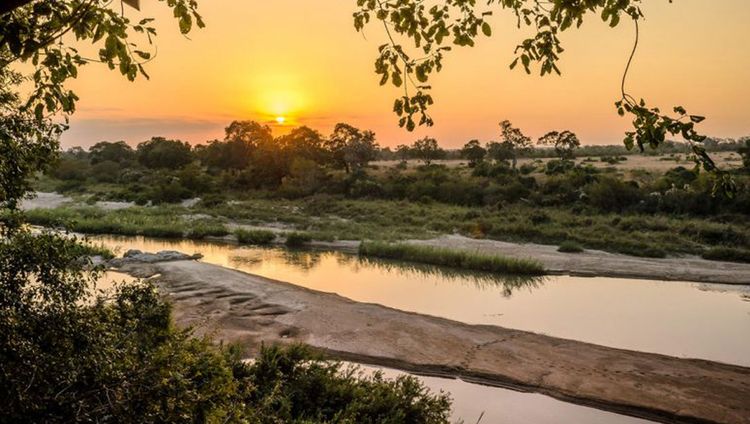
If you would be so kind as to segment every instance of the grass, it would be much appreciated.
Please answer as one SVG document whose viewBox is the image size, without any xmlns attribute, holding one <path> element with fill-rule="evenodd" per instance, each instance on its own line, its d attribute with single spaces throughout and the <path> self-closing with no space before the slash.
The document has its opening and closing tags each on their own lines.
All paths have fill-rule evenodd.
<svg viewBox="0 0 750 424">
<path fill-rule="evenodd" d="M 744 263 L 750 263 L 750 250 L 730 247 L 716 247 L 706 250 L 702 255 L 702 257 L 709 260 L 724 261 Z"/>
<path fill-rule="evenodd" d="M 272 243 L 276 238 L 276 234 L 271 231 L 265 230 L 250 230 L 238 229 L 234 233 L 239 243 L 243 244 L 260 245 L 266 245 Z"/>
<path fill-rule="evenodd" d="M 520 259 L 460 250 L 455 250 L 429 246 L 425 246 L 401 243 L 370 242 L 362 242 L 359 251 L 360 255 L 422 263 L 471 270 L 522 275 L 541 275 L 545 272 L 543 266 L 537 261 L 526 259 Z"/>
<path fill-rule="evenodd" d="M 289 247 L 300 247 L 310 243 L 313 239 L 312 235 L 307 233 L 297 232 L 293 232 L 286 235 L 285 244 Z"/>
<path fill-rule="evenodd" d="M 477 238 L 484 238 L 512 242 L 528 242 L 558 246 L 567 241 L 577 243 L 580 247 L 644 257 L 664 257 L 670 254 L 702 254 L 708 249 L 723 246 L 733 246 L 739 249 L 750 250 L 750 219 L 734 215 L 709 218 L 691 218 L 679 216 L 600 213 L 584 209 L 504 205 L 501 211 L 496 208 L 449 205 L 439 203 L 423 204 L 405 201 L 357 200 L 321 195 L 298 200 L 246 198 L 235 203 L 226 203 L 213 207 L 200 207 L 192 212 L 218 217 L 192 221 L 183 217 L 191 211 L 176 206 L 140 207 L 108 212 L 91 207 L 67 207 L 55 209 L 28 211 L 28 216 L 32 224 L 55 227 L 62 222 L 71 230 L 91 234 L 150 235 L 161 237 L 182 237 L 195 227 L 215 226 L 215 232 L 229 220 L 248 225 L 283 225 L 311 235 L 316 240 L 371 240 L 395 242 L 412 239 L 424 239 L 455 233 Z M 196 237 L 209 231 L 197 229 L 192 231 Z"/>
<path fill-rule="evenodd" d="M 212 219 L 196 220 L 183 219 L 184 208 L 174 207 L 167 207 L 145 208 L 137 207 L 113 211 L 107 211 L 91 206 L 65 207 L 51 209 L 40 209 L 28 211 L 26 215 L 29 224 L 55 228 L 64 228 L 74 232 L 86 234 L 110 234 L 131 236 L 138 235 L 161 238 L 181 238 L 186 236 L 192 238 L 202 238 L 209 235 L 226 235 L 227 231 L 219 220 Z"/>
<path fill-rule="evenodd" d="M 110 249 L 104 246 L 99 244 L 95 244 L 88 242 L 84 242 L 80 244 L 83 255 L 94 257 L 92 256 L 99 256 L 106 260 L 113 259 L 115 256 L 114 252 Z"/>
<path fill-rule="evenodd" d="M 195 225 L 187 231 L 186 237 L 192 239 L 203 239 L 207 237 L 223 237 L 229 234 L 229 232 L 226 227 L 222 224 L 215 224 L 201 223 Z"/>
<path fill-rule="evenodd" d="M 580 244 L 574 241 L 566 240 L 560 244 L 559 249 L 558 247 L 558 252 L 569 253 L 581 253 L 585 250 Z"/>
</svg>

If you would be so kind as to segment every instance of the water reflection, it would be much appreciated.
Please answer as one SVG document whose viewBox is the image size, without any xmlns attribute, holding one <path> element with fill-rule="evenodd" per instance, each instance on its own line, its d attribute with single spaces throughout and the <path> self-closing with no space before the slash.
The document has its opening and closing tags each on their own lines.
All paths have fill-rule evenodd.
<svg viewBox="0 0 750 424">
<path fill-rule="evenodd" d="M 96 240 L 112 247 L 118 246 L 146 251 L 173 250 L 204 255 L 202 261 L 325 292 L 332 292 L 356 301 L 379 304 L 401 310 L 442 317 L 467 323 L 496 325 L 619 348 L 666 354 L 671 356 L 699 358 L 750 366 L 750 287 L 596 277 L 549 276 L 544 280 L 512 279 L 500 276 L 397 262 L 361 258 L 341 253 L 243 247 L 229 244 L 175 240 L 158 240 L 139 237 L 97 237 Z"/>
<path fill-rule="evenodd" d="M 281 260 L 286 264 L 308 274 L 321 266 L 324 258 L 329 257 L 339 266 L 350 270 L 356 274 L 367 270 L 374 269 L 390 274 L 397 274 L 409 279 L 438 279 L 448 282 L 465 284 L 469 282 L 479 289 L 486 290 L 500 289 L 503 296 L 508 297 L 512 296 L 514 290 L 523 288 L 532 289 L 541 287 L 548 278 L 543 276 L 530 276 L 506 275 L 493 273 L 472 271 L 385 259 L 365 257 L 337 252 L 321 251 L 245 248 L 236 250 L 235 255 L 231 257 L 232 266 L 255 268 L 265 261 L 274 260 Z"/>
<path fill-rule="evenodd" d="M 452 399 L 452 419 L 456 422 L 463 422 L 467 424 L 480 423 L 545 424 L 573 423 L 580 424 L 646 424 L 652 422 L 640 419 L 564 402 L 539 394 L 518 392 L 500 388 L 468 383 L 458 379 L 450 379 L 434 377 L 416 376 L 422 383 L 434 393 L 442 391 L 449 393 Z M 365 376 L 380 370 L 386 378 L 393 379 L 406 373 L 396 370 L 374 366 L 356 365 Z"/>
</svg>

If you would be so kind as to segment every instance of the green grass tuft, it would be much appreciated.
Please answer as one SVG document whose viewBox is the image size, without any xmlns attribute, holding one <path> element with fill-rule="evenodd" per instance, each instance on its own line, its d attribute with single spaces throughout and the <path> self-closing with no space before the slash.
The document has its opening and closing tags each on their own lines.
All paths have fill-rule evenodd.
<svg viewBox="0 0 750 424">
<path fill-rule="evenodd" d="M 562 242 L 558 248 L 558 252 L 569 253 L 581 253 L 585 250 L 580 244 L 574 241 L 567 240 Z"/>
<path fill-rule="evenodd" d="M 310 243 L 313 239 L 311 235 L 307 233 L 297 232 L 294 232 L 287 234 L 285 244 L 289 247 L 300 247 Z"/>
<path fill-rule="evenodd" d="M 224 225 L 220 224 L 197 224 L 191 228 L 187 232 L 186 237 L 190 239 L 202 239 L 206 237 L 221 237 L 225 236 L 229 234 L 229 232 Z"/>
<path fill-rule="evenodd" d="M 243 244 L 262 245 L 266 245 L 272 243 L 276 239 L 276 235 L 274 232 L 266 230 L 250 230 L 238 229 L 234 233 L 239 243 Z"/>
<path fill-rule="evenodd" d="M 543 265 L 537 261 L 528 259 L 520 259 L 467 251 L 400 243 L 393 244 L 380 242 L 363 242 L 360 246 L 359 251 L 360 255 L 392 259 L 480 271 L 525 275 L 541 275 L 545 273 Z"/>
<path fill-rule="evenodd" d="M 100 244 L 95 244 L 88 242 L 83 242 L 79 245 L 81 249 L 81 255 L 93 257 L 94 256 L 99 256 L 106 260 L 113 259 L 115 256 L 114 252 L 110 249 Z"/>
<path fill-rule="evenodd" d="M 702 257 L 709 260 L 724 261 L 744 263 L 750 263 L 750 250 L 730 247 L 716 247 L 706 250 L 702 255 Z"/>
</svg>

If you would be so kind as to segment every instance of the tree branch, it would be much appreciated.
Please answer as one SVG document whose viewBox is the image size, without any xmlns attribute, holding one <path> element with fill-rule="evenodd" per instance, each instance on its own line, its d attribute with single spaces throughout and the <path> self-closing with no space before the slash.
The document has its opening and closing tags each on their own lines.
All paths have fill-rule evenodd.
<svg viewBox="0 0 750 424">
<path fill-rule="evenodd" d="M 0 5 L 0 15 L 3 15 L 12 11 L 20 7 L 22 7 L 34 1 L 35 0 L 4 0 Z"/>
</svg>

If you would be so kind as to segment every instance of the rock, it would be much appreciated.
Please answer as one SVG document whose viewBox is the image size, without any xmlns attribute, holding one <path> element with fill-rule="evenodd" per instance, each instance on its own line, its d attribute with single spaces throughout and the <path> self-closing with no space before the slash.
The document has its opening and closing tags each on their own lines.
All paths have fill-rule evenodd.
<svg viewBox="0 0 750 424">
<path fill-rule="evenodd" d="M 127 251 L 126 251 L 124 255 L 123 256 L 124 258 L 128 258 L 143 254 L 143 252 L 139 250 L 135 249 L 131 249 Z"/>
<path fill-rule="evenodd" d="M 133 263 L 153 263 L 177 261 L 190 260 L 198 260 L 204 256 L 200 254 L 196 254 L 190 255 L 176 251 L 162 251 L 154 253 L 143 252 L 135 249 L 131 249 L 124 254 L 122 258 L 116 258 L 109 261 L 109 265 L 115 268 L 119 268 L 126 264 Z"/>
</svg>

